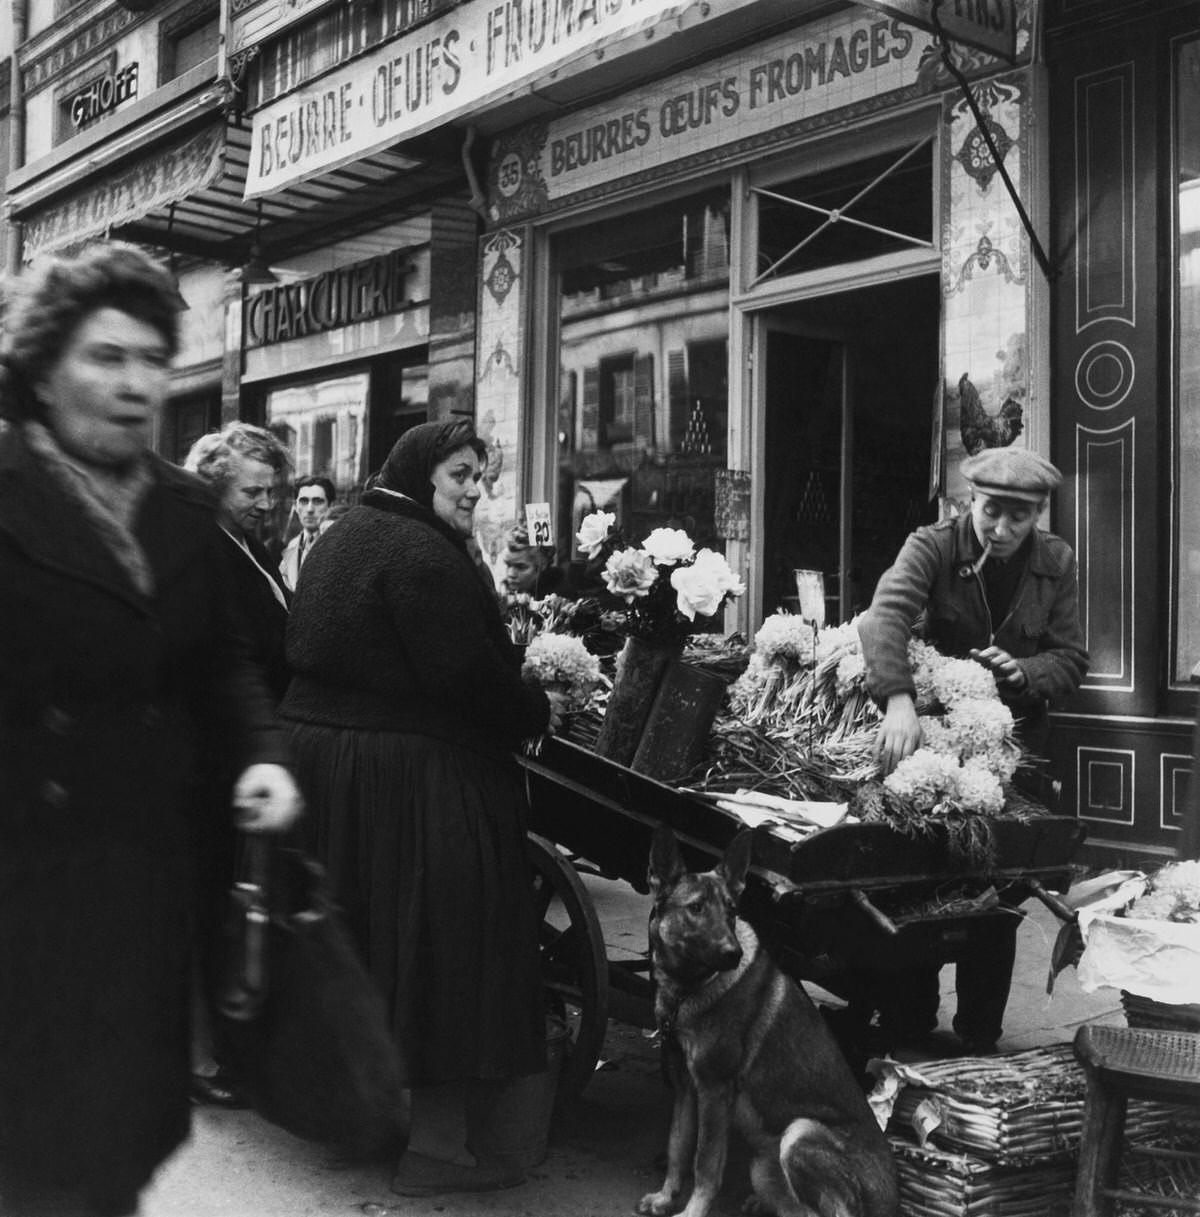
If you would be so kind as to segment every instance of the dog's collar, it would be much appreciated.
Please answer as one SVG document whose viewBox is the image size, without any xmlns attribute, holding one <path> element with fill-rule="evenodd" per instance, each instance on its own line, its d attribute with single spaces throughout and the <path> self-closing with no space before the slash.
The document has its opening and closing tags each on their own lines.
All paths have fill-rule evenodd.
<svg viewBox="0 0 1200 1217">
<path fill-rule="evenodd" d="M 673 1034 L 678 1020 L 679 1011 L 684 1001 L 695 997 L 722 976 L 728 974 L 714 968 L 710 973 L 701 980 L 691 984 L 686 992 L 681 990 L 671 1012 L 665 1016 L 658 1019 L 658 1027 L 660 1032 L 665 1035 Z"/>
</svg>

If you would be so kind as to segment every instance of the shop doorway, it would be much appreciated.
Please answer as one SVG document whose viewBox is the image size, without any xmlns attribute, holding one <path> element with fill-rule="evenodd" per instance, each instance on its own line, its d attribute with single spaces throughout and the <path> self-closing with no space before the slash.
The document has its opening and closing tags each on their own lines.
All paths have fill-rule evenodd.
<svg viewBox="0 0 1200 1217">
<path fill-rule="evenodd" d="M 876 584 L 912 528 L 937 519 L 934 410 L 940 379 L 940 289 L 936 275 L 924 275 L 781 305 L 757 315 L 754 339 L 762 420 L 763 502 L 762 615 L 781 609 L 798 611 L 796 569 L 823 573 L 828 623 L 846 621 L 869 604 Z"/>
</svg>

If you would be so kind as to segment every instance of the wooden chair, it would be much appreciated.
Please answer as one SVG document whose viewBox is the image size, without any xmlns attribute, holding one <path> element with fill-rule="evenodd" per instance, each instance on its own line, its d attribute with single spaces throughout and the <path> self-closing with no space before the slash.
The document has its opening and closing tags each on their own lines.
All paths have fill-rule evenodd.
<svg viewBox="0 0 1200 1217">
<path fill-rule="evenodd" d="M 1124 1137 L 1127 1100 L 1134 1098 L 1200 1107 L 1200 1032 L 1085 1025 L 1076 1034 L 1073 1048 L 1087 1075 L 1087 1092 L 1072 1217 L 1112 1217 L 1115 1201 L 1151 1208 L 1200 1213 L 1200 1197 L 1163 1196 L 1116 1187 L 1123 1151 L 1162 1160 L 1200 1162 L 1200 1153 L 1133 1144 L 1126 1147 Z"/>
</svg>

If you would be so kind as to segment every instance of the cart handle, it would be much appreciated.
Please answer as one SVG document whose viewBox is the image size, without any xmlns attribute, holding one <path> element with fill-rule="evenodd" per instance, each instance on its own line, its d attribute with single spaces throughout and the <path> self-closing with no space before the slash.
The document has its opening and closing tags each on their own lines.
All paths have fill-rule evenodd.
<svg viewBox="0 0 1200 1217">
<path fill-rule="evenodd" d="M 859 888 L 852 888 L 850 892 L 850 898 L 882 931 L 890 936 L 899 936 L 899 928 L 887 915 L 874 904 L 863 890 Z"/>
<path fill-rule="evenodd" d="M 1064 923 L 1071 923 L 1077 920 L 1077 911 L 1071 908 L 1055 894 L 1049 891 L 1036 878 L 1030 878 L 1025 881 L 1032 893 L 1052 912 Z"/>
</svg>

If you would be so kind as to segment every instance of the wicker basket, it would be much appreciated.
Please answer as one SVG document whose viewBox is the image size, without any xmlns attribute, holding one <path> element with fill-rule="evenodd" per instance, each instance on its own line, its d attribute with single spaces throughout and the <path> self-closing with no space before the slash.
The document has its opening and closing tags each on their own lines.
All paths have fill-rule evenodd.
<svg viewBox="0 0 1200 1217">
<path fill-rule="evenodd" d="M 982 1058 L 963 1058 L 898 1067 L 905 1084 L 893 1107 L 889 1132 L 898 1135 L 921 1137 L 925 1128 L 928 1142 L 951 1153 L 965 1153 L 998 1165 L 1021 1163 L 1033 1158 L 1044 1161 L 1073 1159 L 1078 1146 L 1082 1124 L 1086 1078 L 1069 1042 Z M 1133 1099 L 1129 1104 L 1126 1132 L 1135 1139 L 1154 1141 L 1179 1122 L 1183 1108 Z"/>
<path fill-rule="evenodd" d="M 900 1211 L 907 1217 L 1065 1217 L 1070 1208 L 1075 1172 L 1074 1160 L 1057 1155 L 1046 1158 L 1030 1156 L 1017 1163 L 998 1164 L 967 1153 L 953 1152 L 930 1145 L 920 1147 L 900 1137 L 889 1138 L 899 1177 Z"/>
<path fill-rule="evenodd" d="M 1168 1030 L 1200 1031 L 1200 1004 L 1166 1004 L 1122 990 L 1120 995 L 1128 1027 Z"/>
</svg>

